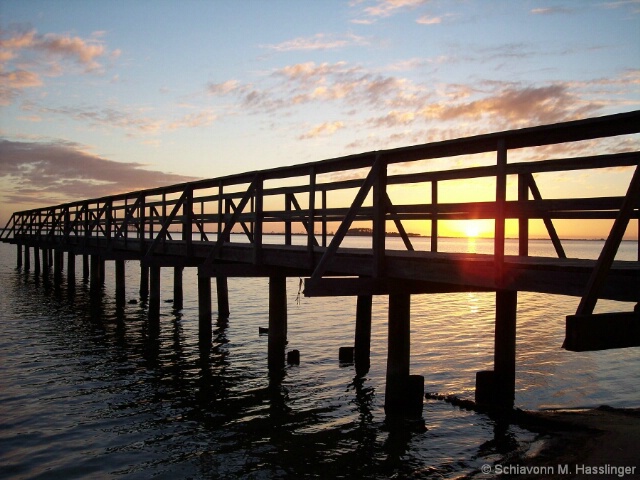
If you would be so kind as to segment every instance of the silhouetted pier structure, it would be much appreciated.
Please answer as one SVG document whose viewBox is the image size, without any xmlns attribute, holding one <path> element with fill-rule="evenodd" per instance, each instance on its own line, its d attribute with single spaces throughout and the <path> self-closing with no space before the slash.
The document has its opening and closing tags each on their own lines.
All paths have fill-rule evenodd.
<svg viewBox="0 0 640 480">
<path fill-rule="evenodd" d="M 640 201 L 640 151 L 617 153 L 617 144 L 609 147 L 615 153 L 600 153 L 583 157 L 510 162 L 507 153 L 529 148 L 640 133 L 640 111 L 424 144 L 127 193 L 14 213 L 0 239 L 18 245 L 18 266 L 30 269 L 32 248 L 36 274 L 53 264 L 55 277 L 62 275 L 65 252 L 70 283 L 74 280 L 76 256 L 83 256 L 83 276 L 90 279 L 90 288 L 99 288 L 104 278 L 104 261 L 115 261 L 116 302 L 124 303 L 125 260 L 141 262 L 140 296 L 149 298 L 149 322 L 159 322 L 161 268 L 174 268 L 174 307 L 182 308 L 182 272 L 185 267 L 198 268 L 199 340 L 205 349 L 212 341 L 212 278 L 216 279 L 218 318 L 229 317 L 227 277 L 266 277 L 269 281 L 268 367 L 274 371 L 285 365 L 287 325 L 286 277 L 305 277 L 305 296 L 356 296 L 354 360 L 358 375 L 368 372 L 372 295 L 388 295 L 388 350 L 385 407 L 388 412 L 405 409 L 411 403 L 421 408 L 422 396 L 405 395 L 407 388 L 423 392 L 422 377 L 409 375 L 411 295 L 468 291 L 488 291 L 496 293 L 494 370 L 477 374 L 476 397 L 480 404 L 511 408 L 514 401 L 517 297 L 519 290 L 582 297 L 576 315 L 568 317 L 565 349 L 592 350 L 640 345 L 640 316 L 637 306 L 621 313 L 593 314 L 598 298 L 640 303 L 640 261 L 613 261 L 623 235 L 631 219 L 638 222 Z M 577 198 L 542 198 L 534 174 L 635 167 L 626 195 Z M 568 259 L 552 222 L 557 219 L 610 219 L 614 223 L 598 260 Z M 493 219 L 495 227 L 494 254 L 448 253 L 438 251 L 438 230 L 444 220 Z M 486 179 L 492 181 L 496 197 L 488 201 L 442 202 L 441 193 L 448 181 Z M 542 219 L 557 253 L 557 258 L 529 256 L 529 222 Z M 491 165 L 431 171 L 429 160 L 489 153 L 496 156 Z M 431 224 L 430 251 L 417 251 L 404 227 L 408 220 Z M 355 224 L 371 226 L 371 245 L 367 248 L 341 247 L 347 232 Z M 505 255 L 505 221 L 518 221 L 519 255 Z M 411 194 L 412 204 L 399 202 L 398 188 L 424 188 L 425 195 Z M 397 231 L 406 249 L 389 250 L 386 240 L 388 231 Z M 265 229 L 282 231 L 283 244 L 268 243 Z M 294 245 L 294 228 L 306 235 L 304 245 Z M 508 195 L 508 180 L 513 180 L 515 194 Z"/>
</svg>

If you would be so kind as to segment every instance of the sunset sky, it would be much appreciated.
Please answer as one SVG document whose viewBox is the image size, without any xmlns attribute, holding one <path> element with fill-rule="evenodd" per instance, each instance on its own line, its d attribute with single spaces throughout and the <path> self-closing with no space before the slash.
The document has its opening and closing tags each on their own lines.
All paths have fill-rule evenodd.
<svg viewBox="0 0 640 480">
<path fill-rule="evenodd" d="M 640 109 L 640 0 L 503 0 L 195 0 L 73 1 L 1 0 L 0 9 L 0 224 L 4 225 L 13 211 L 201 178 L 207 178 L 487 132 Z M 575 175 L 540 187 L 544 196 L 589 191 L 589 195 L 624 194 L 630 177 L 628 170 Z M 640 142 L 637 136 L 621 139 L 614 151 L 638 149 Z M 560 234 L 584 236 L 568 227 Z"/>
</svg>

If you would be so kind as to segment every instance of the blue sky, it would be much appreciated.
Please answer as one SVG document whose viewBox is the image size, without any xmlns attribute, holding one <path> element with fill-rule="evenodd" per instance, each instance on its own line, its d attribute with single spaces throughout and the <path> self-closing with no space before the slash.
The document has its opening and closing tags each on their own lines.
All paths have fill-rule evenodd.
<svg viewBox="0 0 640 480">
<path fill-rule="evenodd" d="M 501 1 L 479 0 L 287 0 L 73 1 L 1 0 L 0 11 L 0 221 L 4 225 L 12 211 L 206 177 L 212 177 L 492 131 L 640 109 L 640 1 L 589 0 Z M 627 144 L 638 149 L 638 139 L 626 139 Z"/>
</svg>

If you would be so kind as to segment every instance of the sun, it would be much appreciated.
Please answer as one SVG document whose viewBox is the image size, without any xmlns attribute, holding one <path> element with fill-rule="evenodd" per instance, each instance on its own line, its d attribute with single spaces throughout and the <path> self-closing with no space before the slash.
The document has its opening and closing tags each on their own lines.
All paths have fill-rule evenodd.
<svg viewBox="0 0 640 480">
<path fill-rule="evenodd" d="M 464 233 L 466 237 L 473 238 L 477 237 L 484 231 L 483 226 L 480 221 L 476 220 L 470 220 L 464 222 L 463 229 Z"/>
</svg>

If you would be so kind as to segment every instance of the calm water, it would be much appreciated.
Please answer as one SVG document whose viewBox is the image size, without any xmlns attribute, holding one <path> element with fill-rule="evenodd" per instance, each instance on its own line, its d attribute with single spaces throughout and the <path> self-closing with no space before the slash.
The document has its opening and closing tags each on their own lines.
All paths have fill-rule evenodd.
<svg viewBox="0 0 640 480">
<path fill-rule="evenodd" d="M 172 270 L 163 268 L 160 335 L 150 336 L 146 324 L 147 306 L 140 301 L 116 310 L 112 264 L 107 262 L 107 277 L 101 298 L 91 299 L 78 264 L 76 288 L 54 284 L 52 277 L 16 270 L 16 247 L 0 243 L 0 478 L 308 478 L 453 478 L 477 474 L 480 466 L 533 439 L 534 435 L 515 426 L 498 425 L 489 417 L 433 400 L 425 400 L 422 423 L 388 423 L 383 412 L 386 356 L 386 297 L 374 297 L 371 370 L 365 378 L 356 378 L 354 368 L 338 364 L 338 348 L 353 343 L 355 299 L 297 299 L 298 278 L 289 279 L 289 348 L 301 350 L 301 365 L 287 367 L 281 378 L 270 378 L 267 369 L 267 338 L 258 334 L 258 327 L 267 325 L 267 279 L 229 279 L 231 315 L 227 324 L 214 324 L 213 350 L 202 358 L 197 347 L 197 301 L 195 269 L 185 269 L 185 307 L 177 312 L 167 300 L 172 298 Z M 551 407 L 640 406 L 640 348 L 575 354 L 561 349 L 565 315 L 575 313 L 578 298 L 520 293 L 519 298 L 516 405 L 530 410 Z M 473 398 L 475 371 L 492 368 L 494 295 L 482 293 L 412 296 L 412 373 L 425 375 L 425 390 Z M 443 251 L 491 251 L 489 241 L 440 240 Z M 595 259 L 603 242 L 566 242 L 568 256 Z M 138 300 L 138 265 L 127 262 L 127 300 Z M 534 241 L 530 253 L 553 256 L 549 242 Z M 597 311 L 627 310 L 633 306 L 599 301 Z M 636 243 L 624 242 L 619 258 L 635 259 Z M 418 248 L 427 248 L 427 239 L 419 239 Z"/>
</svg>

